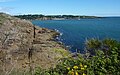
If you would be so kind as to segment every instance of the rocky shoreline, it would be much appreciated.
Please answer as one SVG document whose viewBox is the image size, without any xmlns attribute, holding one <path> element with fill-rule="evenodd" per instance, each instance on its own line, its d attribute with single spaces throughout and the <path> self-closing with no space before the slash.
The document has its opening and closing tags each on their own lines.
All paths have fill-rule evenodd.
<svg viewBox="0 0 120 75">
<path fill-rule="evenodd" d="M 27 72 L 31 69 L 30 68 L 34 71 L 34 70 L 36 67 L 40 67 L 44 69 L 48 69 L 51 67 L 55 67 L 59 59 L 68 57 L 70 53 L 69 51 L 65 49 L 63 45 L 53 40 L 55 37 L 59 35 L 59 33 L 53 30 L 50 30 L 45 28 L 41 28 L 37 26 L 34 26 L 31 22 L 24 20 L 18 19 L 20 18 L 11 17 L 11 16 L 6 14 L 0 13 L 0 72 L 2 75 L 6 74 L 10 74 L 14 71 L 15 72 L 23 71 Z"/>
</svg>

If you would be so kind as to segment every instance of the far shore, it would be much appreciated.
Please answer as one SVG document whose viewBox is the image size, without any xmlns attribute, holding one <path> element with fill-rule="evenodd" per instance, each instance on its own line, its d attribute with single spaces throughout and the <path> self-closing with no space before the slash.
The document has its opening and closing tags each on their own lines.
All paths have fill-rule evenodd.
<svg viewBox="0 0 120 75">
<path fill-rule="evenodd" d="M 15 17 L 16 17 L 27 20 L 74 20 L 87 19 L 91 19 L 102 18 L 104 17 L 92 16 L 82 16 L 76 15 L 78 16 L 72 15 L 15 15 Z"/>
</svg>

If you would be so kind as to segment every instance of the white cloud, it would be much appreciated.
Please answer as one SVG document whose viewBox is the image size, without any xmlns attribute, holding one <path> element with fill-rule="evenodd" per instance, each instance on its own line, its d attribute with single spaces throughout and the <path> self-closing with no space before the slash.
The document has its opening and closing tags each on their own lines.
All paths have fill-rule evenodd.
<svg viewBox="0 0 120 75">
<path fill-rule="evenodd" d="M 15 0 L 0 0 L 0 2 L 6 2 L 13 1 Z"/>
</svg>

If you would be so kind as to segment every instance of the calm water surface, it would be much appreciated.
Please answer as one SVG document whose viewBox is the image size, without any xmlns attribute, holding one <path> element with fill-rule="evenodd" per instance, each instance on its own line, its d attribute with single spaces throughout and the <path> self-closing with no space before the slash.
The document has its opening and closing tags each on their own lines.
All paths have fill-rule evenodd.
<svg viewBox="0 0 120 75">
<path fill-rule="evenodd" d="M 120 18 L 116 17 L 117 18 L 109 18 L 93 19 L 89 19 L 73 20 L 50 20 L 42 21 L 36 20 L 32 21 L 32 23 L 41 27 L 43 27 L 51 29 L 56 29 L 60 31 L 58 32 L 60 32 L 64 35 L 60 36 L 60 37 L 59 41 L 63 42 L 66 46 L 70 46 L 72 48 L 70 49 L 73 53 L 74 51 L 75 53 L 76 49 L 82 52 L 83 52 L 85 44 L 85 40 L 87 39 L 94 38 L 98 38 L 100 39 L 109 38 L 107 37 L 115 39 L 119 41 L 120 41 Z"/>
</svg>

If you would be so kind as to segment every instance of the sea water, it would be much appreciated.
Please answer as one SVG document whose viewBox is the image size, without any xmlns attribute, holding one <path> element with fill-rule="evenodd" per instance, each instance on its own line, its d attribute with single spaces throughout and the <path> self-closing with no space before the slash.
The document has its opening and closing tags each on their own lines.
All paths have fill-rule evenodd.
<svg viewBox="0 0 120 75">
<path fill-rule="evenodd" d="M 85 44 L 86 39 L 94 38 L 103 39 L 108 38 L 112 38 L 116 40 L 120 41 L 120 17 L 110 17 L 108 18 L 102 18 L 92 19 L 88 19 L 72 20 L 43 20 L 45 21 L 36 20 L 32 21 L 32 23 L 41 27 L 49 28 L 50 29 L 54 29 L 58 31 L 62 34 L 59 38 L 58 41 L 60 41 L 64 43 L 65 45 L 70 47 L 70 51 L 75 52 L 76 50 L 82 52 L 82 53 L 84 52 Z"/>
</svg>

